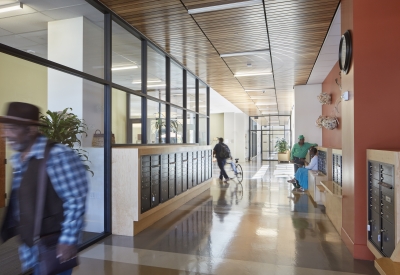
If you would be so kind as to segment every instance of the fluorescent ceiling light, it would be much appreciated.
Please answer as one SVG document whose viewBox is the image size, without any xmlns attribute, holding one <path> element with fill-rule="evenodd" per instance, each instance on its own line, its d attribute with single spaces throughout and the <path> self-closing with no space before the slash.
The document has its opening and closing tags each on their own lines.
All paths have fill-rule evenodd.
<svg viewBox="0 0 400 275">
<path fill-rule="evenodd" d="M 236 77 L 252 76 L 268 75 L 272 74 L 272 72 L 255 72 L 251 73 L 237 73 L 233 76 Z"/>
<path fill-rule="evenodd" d="M 274 88 L 268 88 L 264 89 L 246 89 L 245 92 L 261 92 L 271 90 L 272 90 L 273 92 Z"/>
<path fill-rule="evenodd" d="M 5 5 L 1 5 L 0 8 L 0 13 L 2 13 L 16 10 L 23 9 L 23 4 L 19 2 L 14 3 Z"/>
<path fill-rule="evenodd" d="M 203 13 L 208 12 L 223 10 L 237 8 L 250 6 L 263 3 L 262 2 L 262 0 L 248 0 L 250 1 L 245 1 L 230 3 L 217 5 L 205 7 L 198 8 L 188 9 L 188 13 L 191 14 Z"/>
<path fill-rule="evenodd" d="M 112 70 L 113 71 L 123 70 L 134 69 L 138 68 L 138 66 L 134 65 L 133 66 L 129 66 L 117 67 L 113 67 Z"/>
<path fill-rule="evenodd" d="M 159 83 L 163 81 L 160 80 L 148 80 L 147 83 Z M 136 82 L 132 82 L 132 84 L 141 84 L 141 81 L 134 81 Z"/>
<path fill-rule="evenodd" d="M 276 103 L 270 103 L 256 102 L 255 105 L 276 105 Z"/>
<path fill-rule="evenodd" d="M 256 55 L 261 54 L 269 54 L 269 49 L 265 49 L 265 50 L 252 51 L 246 52 L 238 52 L 230 53 L 220 54 L 220 57 L 223 58 L 227 57 L 242 56 Z"/>
<path fill-rule="evenodd" d="M 165 87 L 165 84 L 160 84 L 156 85 L 147 85 L 147 88 L 152 87 Z"/>
</svg>

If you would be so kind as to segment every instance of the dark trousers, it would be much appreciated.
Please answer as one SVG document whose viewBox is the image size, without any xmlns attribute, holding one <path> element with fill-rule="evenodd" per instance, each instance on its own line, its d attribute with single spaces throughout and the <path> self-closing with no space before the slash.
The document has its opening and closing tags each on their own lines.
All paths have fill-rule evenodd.
<svg viewBox="0 0 400 275">
<path fill-rule="evenodd" d="M 220 169 L 220 174 L 219 178 L 222 179 L 224 177 L 226 179 L 228 179 L 229 178 L 224 168 L 224 167 L 226 163 L 226 159 L 217 159 L 217 162 Z"/>
<path fill-rule="evenodd" d="M 293 157 L 294 167 L 294 173 L 296 173 L 299 167 L 304 165 L 304 163 L 305 159 L 303 158 Z M 300 165 L 297 165 L 298 164 Z"/>
</svg>

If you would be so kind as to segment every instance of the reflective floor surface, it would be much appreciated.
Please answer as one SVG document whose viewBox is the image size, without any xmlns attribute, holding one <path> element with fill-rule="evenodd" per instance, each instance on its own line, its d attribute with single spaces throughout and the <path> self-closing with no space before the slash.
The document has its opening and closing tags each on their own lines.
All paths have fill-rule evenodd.
<svg viewBox="0 0 400 275">
<path fill-rule="evenodd" d="M 242 164 L 244 172 L 244 179 L 242 183 L 232 180 L 227 184 L 220 183 L 217 178 L 218 170 L 214 171 L 214 179 L 210 189 L 134 237 L 111 236 L 80 253 L 81 265 L 73 271 L 75 275 L 94 274 L 150 274 L 154 275 L 191 274 L 243 274 L 322 275 L 379 274 L 374 270 L 373 262 L 354 260 L 321 206 L 316 205 L 307 194 L 293 194 L 285 176 L 274 177 L 275 162 L 247 162 Z M 257 173 L 261 167 L 263 172 Z"/>
</svg>

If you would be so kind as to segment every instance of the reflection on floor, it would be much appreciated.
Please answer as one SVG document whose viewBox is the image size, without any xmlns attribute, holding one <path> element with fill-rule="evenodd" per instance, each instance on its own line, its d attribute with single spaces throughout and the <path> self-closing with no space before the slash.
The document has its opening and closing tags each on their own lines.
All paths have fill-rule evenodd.
<svg viewBox="0 0 400 275">
<path fill-rule="evenodd" d="M 271 274 L 322 275 L 378 274 L 375 270 L 372 262 L 354 260 L 326 215 L 323 208 L 318 206 L 305 194 L 293 194 L 286 178 L 273 176 L 277 162 L 242 163 L 245 180 L 240 184 L 232 180 L 226 185 L 215 179 L 210 190 L 206 192 L 134 237 L 112 236 L 87 249 L 81 253 L 81 265 L 73 271 L 75 275 L 92 274 L 164 274 Z M 270 165 L 263 178 L 251 179 L 263 165 Z M 214 174 L 219 175 L 216 169 Z"/>
</svg>

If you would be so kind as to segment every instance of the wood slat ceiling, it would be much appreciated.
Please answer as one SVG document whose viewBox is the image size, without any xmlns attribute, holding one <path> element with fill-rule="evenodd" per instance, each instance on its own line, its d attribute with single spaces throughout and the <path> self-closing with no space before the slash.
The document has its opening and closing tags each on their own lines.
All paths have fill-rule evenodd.
<svg viewBox="0 0 400 275">
<path fill-rule="evenodd" d="M 306 84 L 337 7 L 339 0 L 265 0 L 265 12 L 263 3 L 245 7 L 190 15 L 187 10 L 194 7 L 211 6 L 229 2 L 242 2 L 237 1 L 195 0 L 102 0 L 102 2 L 117 14 L 184 65 L 204 81 L 248 115 L 258 115 L 272 113 L 289 114 L 294 103 L 293 86 Z M 218 54 L 262 50 L 270 48 L 271 54 L 262 54 L 220 58 Z M 234 73 L 261 72 L 273 71 L 273 75 L 241 77 L 234 78 Z M 261 91 L 269 88 L 276 88 L 265 93 Z M 248 92 L 244 90 L 260 90 L 255 92 Z M 269 105 L 258 105 L 266 102 Z"/>
</svg>

